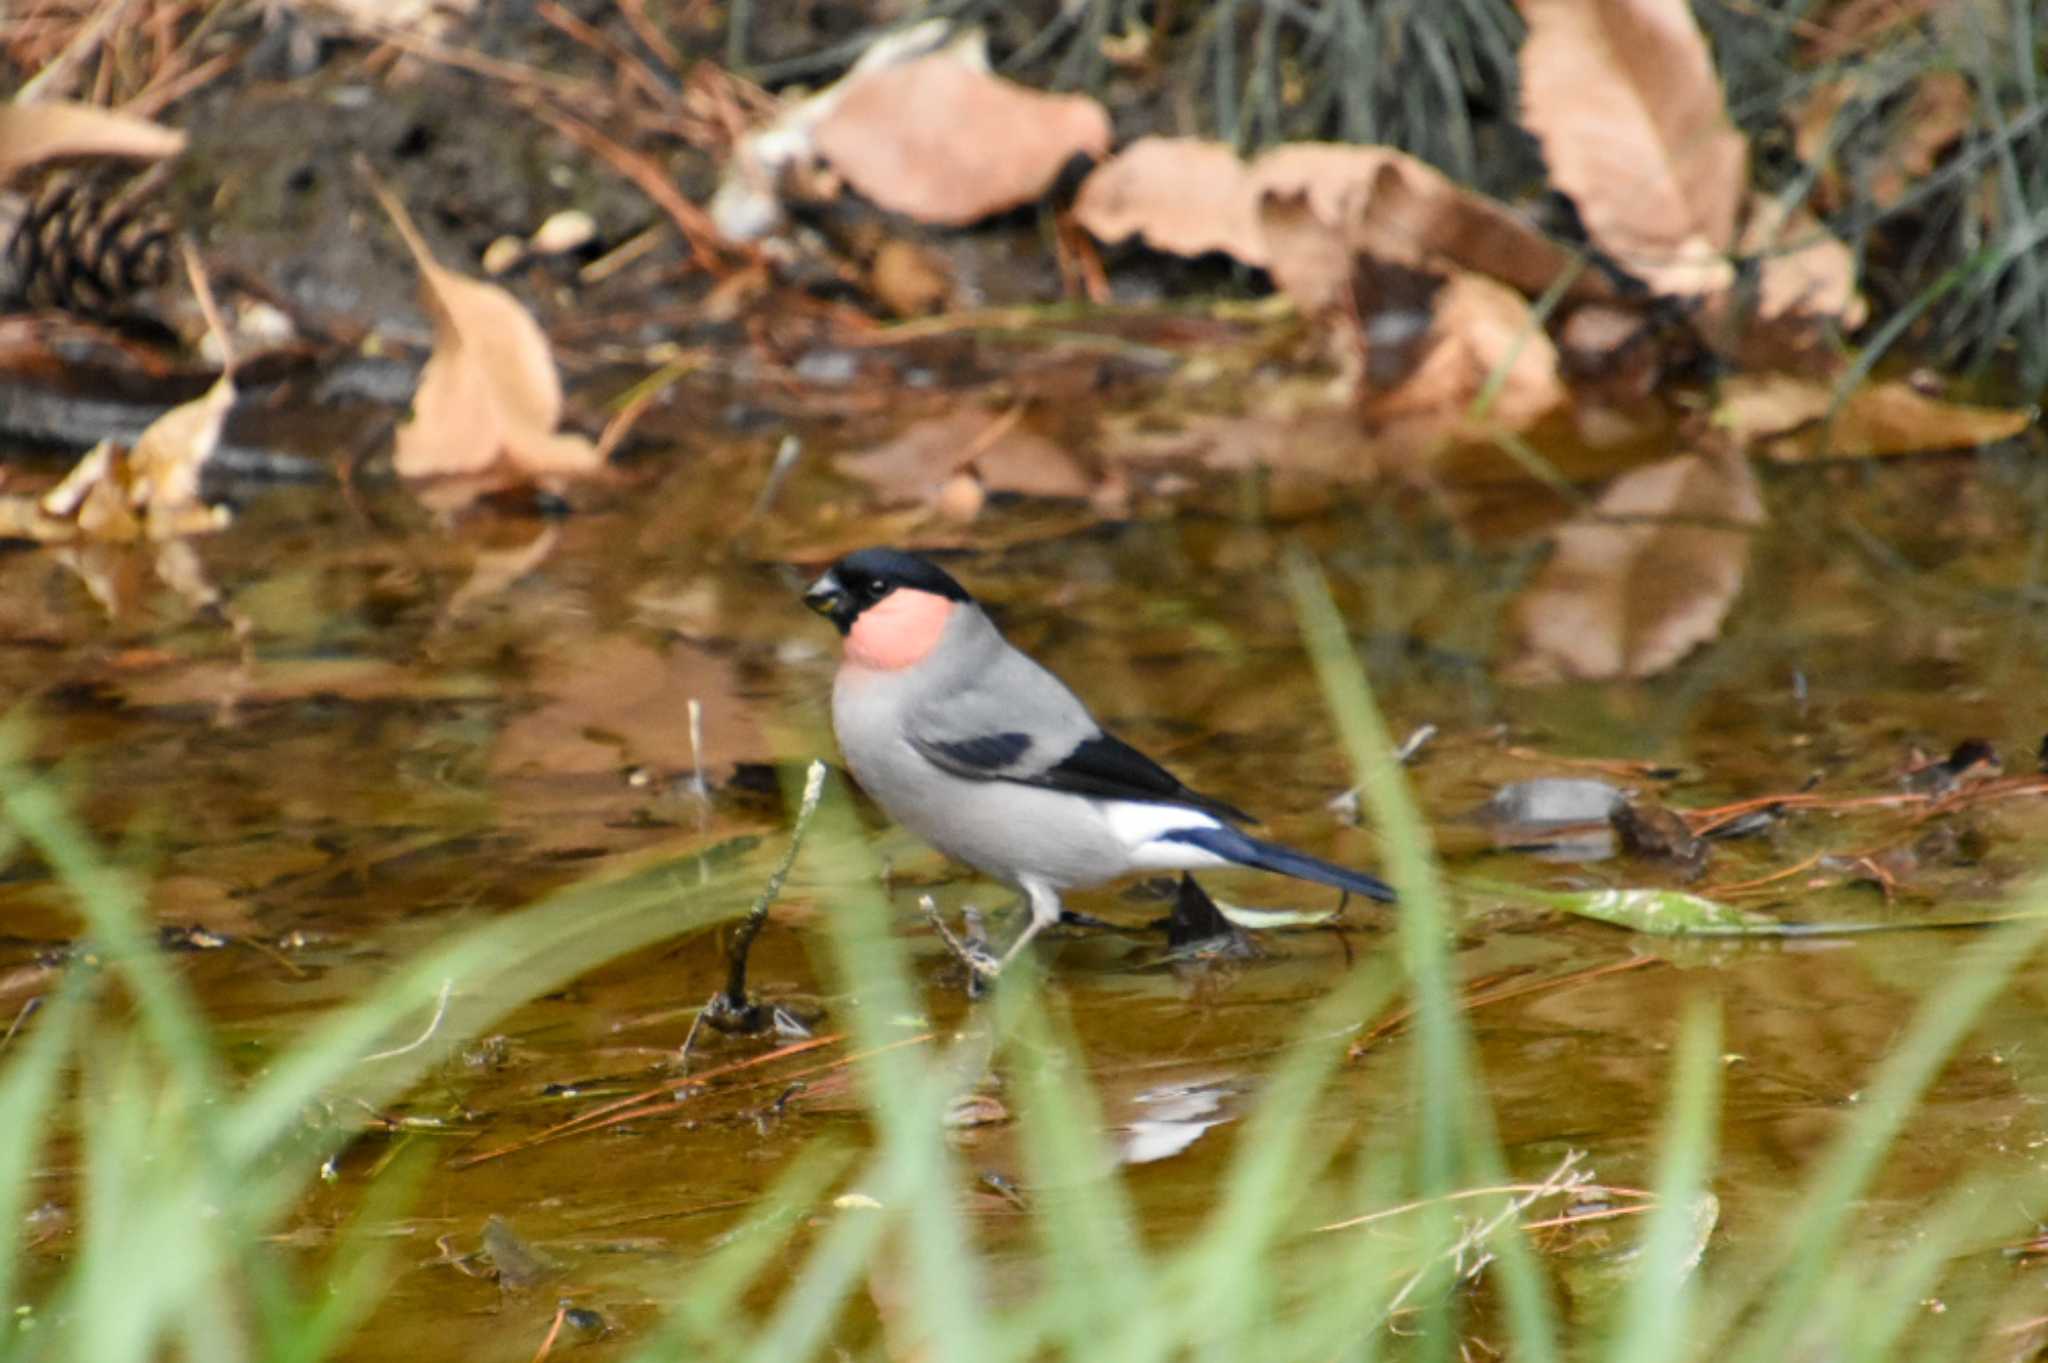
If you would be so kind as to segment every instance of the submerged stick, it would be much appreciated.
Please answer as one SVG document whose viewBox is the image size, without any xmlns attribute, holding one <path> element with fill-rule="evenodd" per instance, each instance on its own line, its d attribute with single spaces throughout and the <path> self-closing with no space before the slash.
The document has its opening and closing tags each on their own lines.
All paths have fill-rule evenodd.
<svg viewBox="0 0 2048 1363">
<path fill-rule="evenodd" d="M 727 947 L 727 986 L 706 1005 L 705 1016 L 711 1023 L 734 1030 L 757 1030 L 765 1024 L 747 998 L 746 979 L 748 954 L 795 862 L 807 829 L 821 800 L 828 767 L 822 760 L 813 760 L 807 771 L 805 786 L 786 852 Z"/>
</svg>

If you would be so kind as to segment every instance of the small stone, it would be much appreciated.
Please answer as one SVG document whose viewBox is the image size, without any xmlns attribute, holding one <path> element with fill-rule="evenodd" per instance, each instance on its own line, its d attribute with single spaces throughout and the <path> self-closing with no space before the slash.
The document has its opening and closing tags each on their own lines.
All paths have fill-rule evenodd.
<svg viewBox="0 0 2048 1363">
<path fill-rule="evenodd" d="M 592 242 L 597 237 L 597 226 L 590 214 L 580 209 L 566 209 L 551 215 L 533 233 L 528 244 L 533 253 L 544 255 L 560 254 L 576 250 Z"/>
<path fill-rule="evenodd" d="M 525 258 L 526 246 L 515 237 L 502 236 L 490 243 L 482 255 L 481 266 L 485 273 L 492 276 L 501 275 L 513 268 Z"/>
<path fill-rule="evenodd" d="M 950 477 L 940 488 L 934 500 L 935 509 L 942 518 L 961 524 L 969 523 L 977 518 L 986 502 L 986 492 L 981 482 L 971 470 L 963 469 Z"/>
</svg>

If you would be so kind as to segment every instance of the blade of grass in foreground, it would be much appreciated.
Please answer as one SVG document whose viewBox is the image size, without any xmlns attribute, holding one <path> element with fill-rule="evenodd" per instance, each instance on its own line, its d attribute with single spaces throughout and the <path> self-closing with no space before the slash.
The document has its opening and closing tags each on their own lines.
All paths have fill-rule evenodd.
<svg viewBox="0 0 2048 1363">
<path fill-rule="evenodd" d="M 828 882 L 845 888 L 824 918 L 856 1041 L 867 1056 L 856 1071 L 879 1134 L 878 1185 L 864 1190 L 884 1203 L 879 1214 L 842 1215 L 806 1266 L 805 1278 L 831 1305 L 829 1314 L 789 1298 L 756 1347 L 756 1357 L 807 1357 L 857 1272 L 872 1257 L 878 1232 L 864 1223 L 901 1223 L 907 1238 L 907 1316 L 929 1357 L 984 1363 L 991 1355 L 980 1261 L 960 1207 L 960 1163 L 945 1140 L 944 1111 L 966 1077 L 954 1071 L 973 1058 L 961 1047 L 933 1059 L 929 1049 L 892 1047 L 905 1022 L 922 1014 L 900 945 L 892 937 L 888 905 L 873 888 L 880 878 L 841 786 L 820 804 L 809 846 L 813 864 L 826 864 Z"/>
<path fill-rule="evenodd" d="M 1883 1062 L 1789 1222 L 1777 1253 L 1765 1256 L 1754 1290 L 1762 1316 L 1746 1330 L 1739 1352 L 1725 1351 L 1723 1356 L 1756 1363 L 1784 1358 L 1807 1320 L 1830 1270 L 1840 1262 L 1853 1213 L 1908 1116 L 1915 1110 L 1930 1083 L 1985 1007 L 2048 936 L 2048 922 L 2025 919 L 1986 934 L 1968 950 L 1954 972 L 1926 996 L 1904 1038 Z"/>
<path fill-rule="evenodd" d="M 6 1228 L 0 1239 L 0 1305 L 13 1303 L 28 1202 L 38 1157 L 53 1124 L 50 1117 L 57 1103 L 57 1075 L 72 1049 L 84 1004 L 79 987 L 62 988 L 53 1001 L 41 1007 L 31 1029 L 13 1040 L 0 1073 L 0 1228 Z"/>
<path fill-rule="evenodd" d="M 482 1027 L 532 997 L 620 953 L 739 912 L 747 886 L 708 856 L 697 863 L 711 873 L 680 886 L 666 868 L 570 892 L 462 935 L 397 972 L 362 1000 L 336 1009 L 278 1054 L 248 1085 L 227 1083 L 195 998 L 148 934 L 142 898 L 65 813 L 51 784 L 16 768 L 0 771 L 0 808 L 42 851 L 78 904 L 107 972 L 121 979 L 141 1026 L 98 1026 L 81 1081 L 80 1232 L 38 1329 L 15 1342 L 37 1355 L 89 1357 L 104 1363 L 160 1357 L 167 1346 L 210 1359 L 326 1353 L 361 1303 L 308 1306 L 262 1240 L 331 1151 L 350 1138 L 346 1126 L 307 1127 L 307 1105 L 344 1092 L 379 1106 Z M 59 1054 L 72 1012 L 41 1016 L 20 1038 L 0 1098 L 28 1102 L 23 1056 Z M 26 1166 L 35 1160 L 34 1132 L 51 1124 L 42 1120 L 13 1124 L 0 1164 Z M 375 1266 L 364 1260 L 347 1276 L 372 1291 Z M 82 966 L 70 973 L 61 999 L 95 977 Z M 45 1080 L 40 1102 L 61 1102 Z M 390 1039 L 402 1025 L 408 1042 L 393 1049 Z"/>
<path fill-rule="evenodd" d="M 1677 1342 L 1689 1338 L 1699 1244 L 1694 1227 L 1695 1204 L 1704 1194 L 1716 1147 L 1721 1029 L 1717 1013 L 1704 1000 L 1695 1000 L 1681 1025 L 1671 1103 L 1660 1140 L 1659 1170 L 1655 1186 L 1656 1202 L 1606 1355 L 1608 1363 L 1638 1363 L 1675 1354 Z"/>
<path fill-rule="evenodd" d="M 1449 1247 L 1457 1234 L 1447 1195 L 1460 1175 L 1484 1182 L 1501 1182 L 1504 1168 L 1456 999 L 1449 954 L 1451 927 L 1432 841 L 1402 774 L 1388 733 L 1324 579 L 1305 554 L 1295 550 L 1287 557 L 1287 578 L 1308 648 L 1366 800 L 1382 835 L 1390 878 L 1399 892 L 1402 956 L 1414 995 L 1417 1048 L 1412 1080 L 1421 1106 L 1415 1141 L 1424 1246 Z M 1494 1241 L 1515 1350 L 1528 1363 L 1550 1363 L 1557 1355 L 1558 1326 L 1546 1283 L 1518 1223 Z M 1447 1358 L 1457 1336 L 1448 1262 L 1421 1289 L 1424 1358 Z"/>
<path fill-rule="evenodd" d="M 24 745 L 21 720 L 12 717 L 0 729 L 0 813 L 36 847 L 72 895 L 92 937 L 133 992 L 145 1027 L 180 1082 L 193 1094 L 216 1090 L 221 1077 L 200 1013 L 145 930 L 142 898 L 131 880 L 100 857 L 80 828 L 65 812 L 51 783 L 20 765 Z"/>
<path fill-rule="evenodd" d="M 1071 1031 L 1048 1018 L 1043 990 L 998 989 L 994 998 L 997 1029 L 1006 1040 L 1005 1053 L 1019 1080 L 1017 1114 L 1030 1186 L 1034 1224 L 1048 1276 L 1047 1298 L 1058 1303 L 1047 1324 L 1066 1357 L 1079 1358 L 1112 1337 L 1119 1338 L 1118 1354 L 1136 1363 L 1160 1357 L 1168 1346 L 1169 1328 L 1158 1312 L 1131 1310 L 1133 1302 L 1150 1302 L 1159 1289 L 1134 1210 L 1104 1131 L 1103 1117 L 1093 1089 L 1076 1074 L 1081 1050 Z"/>
<path fill-rule="evenodd" d="M 1189 1288 L 1185 1312 L 1187 1338 L 1201 1342 L 1217 1360 L 1254 1356 L 1273 1343 L 1268 1333 L 1278 1313 L 1281 1292 L 1270 1266 L 1279 1238 L 1307 1197 L 1318 1192 L 1333 1152 L 1313 1142 L 1313 1125 L 1323 1116 L 1322 1098 L 1351 1038 L 1363 1020 L 1384 1009 L 1393 989 L 1389 973 L 1360 966 L 1312 1009 L 1299 1038 L 1265 1080 L 1256 1105 L 1246 1122 L 1205 1231 L 1183 1257 Z"/>
<path fill-rule="evenodd" d="M 709 1258 L 692 1266 L 664 1321 L 631 1357 L 635 1363 L 668 1363 L 677 1358 L 717 1359 L 739 1357 L 742 1332 L 735 1323 L 746 1317 L 740 1297 L 787 1250 L 793 1233 L 849 1164 L 850 1152 L 836 1148 L 821 1150 L 813 1146 L 799 1155 L 766 1193 L 751 1206 L 743 1223 L 721 1237 Z"/>
</svg>

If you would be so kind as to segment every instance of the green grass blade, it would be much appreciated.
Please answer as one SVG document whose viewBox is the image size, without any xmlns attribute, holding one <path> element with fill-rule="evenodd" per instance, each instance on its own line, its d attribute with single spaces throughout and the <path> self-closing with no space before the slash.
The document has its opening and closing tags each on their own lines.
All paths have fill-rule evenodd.
<svg viewBox="0 0 2048 1363">
<path fill-rule="evenodd" d="M 7 1229 L 0 1241 L 0 1310 L 13 1307 L 21 1246 L 18 1231 L 29 1204 L 38 1159 L 59 1103 L 56 1080 L 75 1042 L 79 1016 L 85 1007 L 78 988 L 62 989 L 15 1038 L 0 1075 L 0 1226 Z"/>
<path fill-rule="evenodd" d="M 932 1358 L 984 1362 L 990 1356 L 980 1266 L 959 1201 L 963 1182 L 958 1160 L 944 1139 L 943 1115 L 950 1099 L 968 1083 L 979 1068 L 968 1048 L 957 1048 L 935 1060 L 923 1049 L 889 1047 L 923 1011 L 901 948 L 892 936 L 890 908 L 873 888 L 880 879 L 842 790 L 821 803 L 811 843 L 813 861 L 828 867 L 834 883 L 845 887 L 828 918 L 828 942 L 849 1003 L 849 1029 L 866 1057 L 855 1069 L 879 1132 L 885 1167 L 892 1171 L 887 1211 L 905 1218 L 911 1311 Z M 1028 972 L 1020 970 L 1003 985 L 1012 989 L 1032 986 Z"/>
<path fill-rule="evenodd" d="M 1773 1258 L 1761 1317 L 1747 1331 L 1736 1359 L 1764 1361 L 1785 1357 L 1791 1341 L 1804 1324 L 1829 1270 L 1839 1259 L 1855 1206 L 1931 1081 L 1990 1000 L 2040 945 L 2048 923 L 2028 919 L 1988 933 L 1965 954 L 1962 964 L 1923 1000 L 1915 1019 L 1896 1049 L 1880 1064 L 1859 1108 L 1833 1145 L 1799 1210 L 1791 1217 L 1783 1249 Z"/>
<path fill-rule="evenodd" d="M 1131 1303 L 1149 1301 L 1157 1290 L 1133 1209 L 1104 1130 L 1102 1113 L 1089 1086 L 1079 1076 L 1082 1052 L 1069 1031 L 1052 1025 L 1038 995 L 1018 990 L 997 990 L 995 1020 L 1017 1080 L 1017 1110 L 1033 1215 L 1048 1273 L 1048 1293 L 1061 1303 L 1049 1325 L 1070 1357 L 1081 1357 L 1114 1335 L 1119 1356 L 1137 1363 L 1163 1355 L 1167 1340 L 1166 1324 L 1153 1312 L 1132 1312 Z"/>
<path fill-rule="evenodd" d="M 1696 1201 L 1704 1192 L 1714 1157 L 1720 1068 L 1721 1030 L 1718 1014 L 1704 1001 L 1695 1000 L 1682 1023 L 1677 1050 L 1673 1095 L 1660 1141 L 1660 1166 L 1655 1185 L 1656 1208 L 1644 1233 L 1634 1277 L 1622 1300 L 1619 1320 L 1605 1355 L 1609 1363 L 1643 1363 L 1682 1356 L 1689 1336 L 1698 1242 L 1694 1221 Z"/>
<path fill-rule="evenodd" d="M 744 1222 L 721 1237 L 718 1246 L 705 1260 L 691 1267 L 682 1291 L 672 1305 L 665 1320 L 630 1358 L 636 1363 L 661 1363 L 678 1358 L 713 1358 L 737 1355 L 734 1321 L 742 1316 L 741 1295 L 787 1249 L 791 1233 L 847 1168 L 850 1156 L 846 1150 L 813 1148 L 799 1155 L 771 1188 L 750 1210 Z"/>
<path fill-rule="evenodd" d="M 1502 1164 L 1457 1005 L 1449 953 L 1452 924 L 1432 841 L 1410 792 L 1364 673 L 1319 569 L 1300 551 L 1288 557 L 1286 572 L 1307 647 L 1386 851 L 1388 876 L 1400 895 L 1400 938 L 1403 964 L 1413 992 L 1417 1041 L 1412 1079 L 1420 1104 L 1414 1141 L 1425 1245 L 1449 1245 L 1456 1237 L 1450 1204 L 1444 1200 L 1460 1174 L 1499 1182 Z M 1547 1363 L 1556 1357 L 1556 1316 L 1533 1255 L 1517 1227 L 1497 1242 L 1502 1280 L 1518 1353 L 1532 1363 Z M 1422 1288 L 1424 1357 L 1447 1358 L 1456 1336 L 1448 1279 L 1441 1274 Z"/>
</svg>

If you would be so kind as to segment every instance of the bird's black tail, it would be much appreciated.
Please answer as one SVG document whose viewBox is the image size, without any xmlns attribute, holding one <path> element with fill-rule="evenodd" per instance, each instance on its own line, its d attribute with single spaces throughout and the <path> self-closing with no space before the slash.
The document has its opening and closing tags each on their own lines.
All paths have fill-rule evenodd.
<svg viewBox="0 0 2048 1363">
<path fill-rule="evenodd" d="M 1188 843 L 1237 864 L 1265 870 L 1357 893 L 1385 903 L 1396 899 L 1393 889 L 1376 877 L 1328 862 L 1283 846 L 1249 836 L 1234 827 L 1179 828 L 1162 835 L 1164 839 Z"/>
</svg>

